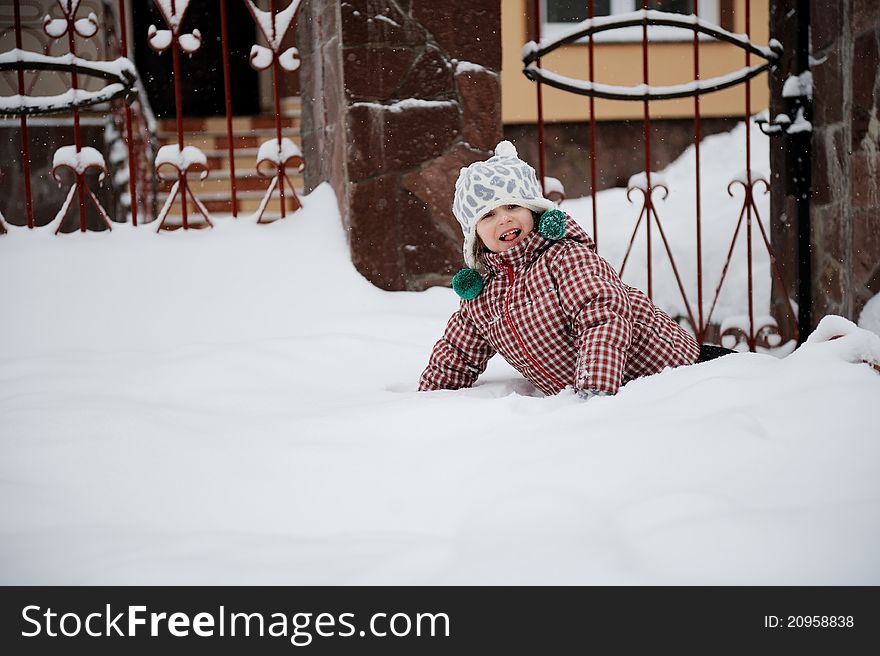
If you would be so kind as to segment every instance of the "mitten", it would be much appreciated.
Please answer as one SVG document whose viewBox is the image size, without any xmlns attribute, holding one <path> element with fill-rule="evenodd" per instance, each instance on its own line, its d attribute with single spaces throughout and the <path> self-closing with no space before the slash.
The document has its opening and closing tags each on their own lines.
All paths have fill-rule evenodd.
<svg viewBox="0 0 880 656">
<path fill-rule="evenodd" d="M 584 400 L 588 400 L 594 397 L 601 396 L 609 396 L 608 392 L 596 390 L 578 389 L 577 388 L 576 393 L 579 398 Z"/>
</svg>

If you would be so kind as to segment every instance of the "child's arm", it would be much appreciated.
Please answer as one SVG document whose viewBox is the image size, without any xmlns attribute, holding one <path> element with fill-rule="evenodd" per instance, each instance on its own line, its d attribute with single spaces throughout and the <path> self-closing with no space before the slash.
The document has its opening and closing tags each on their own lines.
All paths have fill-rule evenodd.
<svg viewBox="0 0 880 656">
<path fill-rule="evenodd" d="M 571 319 L 577 342 L 578 355 L 575 384 L 576 389 L 611 394 L 616 393 L 622 383 L 627 355 L 632 339 L 632 309 L 626 287 L 609 264 L 584 245 L 574 243 L 567 245 L 567 252 L 558 259 L 555 266 L 560 300 L 566 313 Z"/>
<path fill-rule="evenodd" d="M 444 389 L 459 389 L 471 386 L 485 369 L 488 361 L 496 352 L 479 333 L 474 323 L 459 310 L 454 313 L 450 319 L 443 336 L 434 346 L 428 365 L 421 375 L 418 391 L 426 391 Z"/>
</svg>

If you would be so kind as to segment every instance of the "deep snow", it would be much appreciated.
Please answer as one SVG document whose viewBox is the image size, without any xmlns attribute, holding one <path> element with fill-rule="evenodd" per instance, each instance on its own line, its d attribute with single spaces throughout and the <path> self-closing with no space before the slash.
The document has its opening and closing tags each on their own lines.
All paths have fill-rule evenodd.
<svg viewBox="0 0 880 656">
<path fill-rule="evenodd" d="M 880 375 L 861 360 L 880 360 L 880 337 L 838 318 L 827 319 L 811 342 L 784 359 L 762 354 L 741 354 L 631 382 L 616 396 L 583 402 L 568 394 L 545 399 L 497 357 L 475 389 L 417 394 L 416 381 L 457 300 L 449 289 L 389 294 L 370 285 L 352 269 L 332 192 L 324 185 L 303 199 L 304 211 L 268 226 L 222 218 L 210 232 L 157 234 L 149 227 L 116 226 L 112 233 L 60 236 L 17 229 L 0 239 L 2 338 L 0 342 L 0 584 L 880 584 Z"/>
</svg>

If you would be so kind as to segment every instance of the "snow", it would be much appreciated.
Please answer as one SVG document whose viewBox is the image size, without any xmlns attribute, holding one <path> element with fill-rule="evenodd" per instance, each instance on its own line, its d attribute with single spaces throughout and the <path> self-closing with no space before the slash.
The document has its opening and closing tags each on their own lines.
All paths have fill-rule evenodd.
<svg viewBox="0 0 880 656">
<path fill-rule="evenodd" d="M 544 176 L 542 188 L 545 196 L 552 194 L 556 194 L 560 197 L 565 197 L 565 191 L 563 183 L 557 178 L 550 176 Z"/>
<path fill-rule="evenodd" d="M 384 22 L 400 29 L 401 25 L 389 17 L 385 15 L 376 15 L 367 20 L 374 20 Z"/>
<path fill-rule="evenodd" d="M 782 98 L 804 97 L 812 99 L 813 81 L 812 73 L 809 71 L 805 71 L 798 75 L 789 75 L 786 79 L 783 85 L 782 94 Z"/>
<path fill-rule="evenodd" d="M 92 12 L 85 18 L 76 20 L 74 24 L 76 33 L 83 38 L 90 38 L 97 34 L 99 23 L 96 15 Z"/>
<path fill-rule="evenodd" d="M 150 25 L 148 29 L 148 39 L 152 47 L 157 51 L 162 52 L 170 46 L 173 40 L 173 34 L 171 30 L 158 30 L 154 25 Z"/>
<path fill-rule="evenodd" d="M 43 113 L 66 110 L 75 105 L 81 107 L 92 105 L 107 101 L 124 91 L 125 86 L 117 81 L 95 91 L 78 90 L 70 89 L 63 93 L 50 96 L 30 96 L 17 94 L 0 97 L 0 114 Z M 36 64 L 54 66 L 76 66 L 81 74 L 98 75 L 105 78 L 110 75 L 119 80 L 137 80 L 137 75 L 133 63 L 126 58 L 118 58 L 112 61 L 99 62 L 82 59 L 70 54 L 59 56 L 49 56 L 20 49 L 13 49 L 0 54 L 0 64 L 25 63 L 24 69 L 28 70 L 27 64 Z"/>
<path fill-rule="evenodd" d="M 798 109 L 797 114 L 794 122 L 793 122 L 787 127 L 786 132 L 788 134 L 803 132 L 812 132 L 812 123 L 806 119 L 804 115 L 804 110 L 802 107 Z"/>
<path fill-rule="evenodd" d="M 178 39 L 181 49 L 185 52 L 190 54 L 198 50 L 201 45 L 202 39 L 200 31 L 198 29 L 194 29 L 191 34 L 181 34 Z"/>
<path fill-rule="evenodd" d="M 256 44 L 252 45 L 249 57 L 251 65 L 257 70 L 265 70 L 272 64 L 274 57 L 274 53 L 269 49 L 259 45 Z"/>
<path fill-rule="evenodd" d="M 284 70 L 291 72 L 298 70 L 301 64 L 301 61 L 299 57 L 299 52 L 297 48 L 291 47 L 279 55 L 278 59 L 279 63 Z"/>
<path fill-rule="evenodd" d="M 64 55 L 56 56 L 44 55 L 40 53 L 19 49 L 13 49 L 0 54 L 0 63 L 23 62 L 31 63 L 76 65 L 77 69 L 94 70 L 109 73 L 118 77 L 129 77 L 133 79 L 137 77 L 137 72 L 135 66 L 128 58 L 122 57 L 107 61 L 94 61 L 77 57 L 69 53 Z"/>
<path fill-rule="evenodd" d="M 497 73 L 486 68 L 478 64 L 468 61 L 454 60 L 455 70 L 455 75 L 457 76 L 465 74 L 476 74 L 487 73 L 497 77 Z"/>
<path fill-rule="evenodd" d="M 627 184 L 627 189 L 638 189 L 646 191 L 648 188 L 648 177 L 645 172 L 640 172 L 630 177 Z M 651 177 L 651 187 L 666 186 L 666 181 L 665 176 L 659 173 L 652 172 Z"/>
<path fill-rule="evenodd" d="M 282 40 L 295 16 L 301 0 L 291 0 L 286 8 L 273 14 L 269 11 L 265 11 L 258 8 L 253 0 L 247 0 L 253 16 L 258 26 L 274 52 L 278 52 L 282 44 Z"/>
<path fill-rule="evenodd" d="M 457 102 L 452 100 L 429 100 L 414 98 L 408 98 L 386 104 L 371 102 L 356 102 L 351 105 L 354 107 L 367 107 L 374 110 L 384 110 L 392 112 L 400 112 L 414 108 L 443 108 L 457 105 Z"/>
<path fill-rule="evenodd" d="M 43 28 L 47 35 L 53 38 L 59 38 L 68 32 L 68 19 L 73 17 L 78 12 L 80 1 L 75 2 L 64 2 L 60 3 L 62 11 L 66 17 L 62 19 L 54 19 L 48 15 L 44 16 L 43 23 Z M 80 36 L 84 38 L 91 38 L 97 33 L 99 24 L 97 17 L 94 12 L 90 12 L 87 17 L 79 19 L 74 21 L 74 30 Z"/>
<path fill-rule="evenodd" d="M 861 311 L 858 322 L 859 327 L 866 329 L 880 336 L 880 293 L 869 300 Z"/>
<path fill-rule="evenodd" d="M 59 38 L 67 32 L 68 22 L 66 19 L 52 19 L 46 15 L 43 28 L 47 35 L 52 38 Z"/>
<path fill-rule="evenodd" d="M 416 393 L 417 378 L 458 299 L 450 289 L 392 293 L 373 287 L 353 269 L 333 192 L 324 184 L 302 200 L 303 210 L 266 226 L 219 218 L 213 231 L 161 233 L 122 224 L 107 232 L 58 236 L 20 228 L 0 239 L 0 278 L 14 283 L 0 287 L 5 329 L 0 345 L 0 527 L 0 584 L 880 584 L 880 442 L 876 429 L 880 375 L 861 360 L 880 359 L 880 338 L 841 319 L 826 319 L 810 342 L 785 359 L 745 353 L 631 382 L 617 396 L 581 401 L 571 393 L 545 399 L 497 357 L 473 390 Z"/>
<path fill-rule="evenodd" d="M 791 119 L 788 115 L 784 113 L 780 113 L 772 120 L 773 124 L 781 126 L 785 129 L 792 123 Z"/>
<path fill-rule="evenodd" d="M 268 140 L 263 142 L 258 151 L 257 158 L 257 162 L 268 161 L 280 164 L 293 157 L 303 157 L 300 149 L 290 138 L 282 138 L 280 144 L 277 139 Z"/>
<path fill-rule="evenodd" d="M 170 165 L 182 172 L 193 166 L 204 167 L 200 172 L 200 178 L 203 179 L 207 176 L 207 158 L 204 152 L 199 148 L 192 146 L 186 146 L 180 151 L 178 144 L 170 144 L 161 147 L 158 151 L 155 158 L 155 165 L 158 171 L 160 166 Z M 171 178 L 176 178 L 178 174 L 174 173 Z"/>
<path fill-rule="evenodd" d="M 55 111 L 65 111 L 74 106 L 81 108 L 107 101 L 125 90 L 124 84 L 114 83 L 95 91 L 88 91 L 81 89 L 72 89 L 60 94 L 49 96 L 23 96 L 18 94 L 0 97 L 0 114 L 29 114 L 34 112 L 47 113 Z"/>
<path fill-rule="evenodd" d="M 100 151 L 92 147 L 83 147 L 78 151 L 75 145 L 69 145 L 57 148 L 53 156 L 53 171 L 59 167 L 65 166 L 70 168 L 79 174 L 84 173 L 89 167 L 97 167 L 103 171 L 100 176 L 102 180 L 106 171 L 106 166 L 104 158 Z"/>
<path fill-rule="evenodd" d="M 169 27 L 176 32 L 179 27 L 182 19 L 187 10 L 191 0 L 157 0 L 157 3 Z"/>
</svg>

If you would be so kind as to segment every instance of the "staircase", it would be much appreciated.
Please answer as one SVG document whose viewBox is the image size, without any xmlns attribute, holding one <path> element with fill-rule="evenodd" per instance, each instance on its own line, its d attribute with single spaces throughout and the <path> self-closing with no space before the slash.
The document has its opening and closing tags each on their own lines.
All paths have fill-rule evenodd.
<svg viewBox="0 0 880 656">
<path fill-rule="evenodd" d="M 212 216 L 231 215 L 233 211 L 229 157 L 229 142 L 225 117 L 183 118 L 184 146 L 196 146 L 206 155 L 209 172 L 205 180 L 199 180 L 197 174 L 188 175 L 187 180 L 190 188 Z M 272 179 L 258 176 L 256 169 L 256 157 L 261 143 L 277 138 L 274 113 L 254 116 L 233 117 L 233 134 L 236 189 L 236 209 L 239 217 L 247 217 L 257 211 Z M 282 99 L 282 138 L 288 138 L 301 148 L 300 129 L 301 104 L 299 96 Z M 177 128 L 175 118 L 158 120 L 157 133 L 159 146 L 177 143 Z M 171 206 L 166 225 L 181 225 L 181 202 L 179 194 Z M 160 180 L 156 211 L 160 212 L 174 183 Z M 281 210 L 277 187 L 266 206 L 265 217 L 278 216 Z M 287 170 L 287 177 L 293 184 L 298 197 L 303 193 L 303 175 L 295 170 Z M 189 221 L 197 223 L 202 220 L 194 202 L 189 197 L 187 204 Z M 285 182 L 285 205 L 288 211 L 292 211 L 298 206 L 289 199 L 289 188 Z"/>
</svg>

